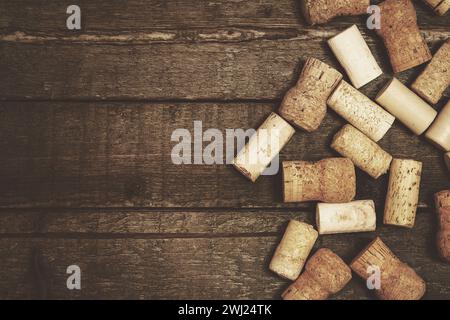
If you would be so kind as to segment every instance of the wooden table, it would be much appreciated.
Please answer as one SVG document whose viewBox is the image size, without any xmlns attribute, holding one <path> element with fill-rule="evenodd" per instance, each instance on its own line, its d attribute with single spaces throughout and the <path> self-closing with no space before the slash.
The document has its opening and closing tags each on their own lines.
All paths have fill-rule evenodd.
<svg viewBox="0 0 450 320">
<path fill-rule="evenodd" d="M 124 1 L 78 0 L 82 15 L 82 31 L 69 31 L 66 27 L 66 7 L 74 1 L 0 0 L 0 298 L 56 298 L 169 299 L 193 298 L 277 299 L 289 283 L 268 271 L 268 263 L 289 219 L 294 218 L 314 224 L 314 204 L 282 204 L 280 175 L 262 177 L 253 185 L 229 165 L 174 165 L 171 160 L 171 133 L 178 128 L 193 129 L 194 120 L 203 121 L 203 129 L 256 128 L 270 112 L 277 109 L 284 94 L 296 81 L 304 60 L 312 55 L 340 69 L 325 40 L 354 23 L 359 26 L 385 73 L 381 78 L 364 88 L 363 92 L 373 98 L 392 73 L 384 47 L 375 33 L 366 29 L 364 17 L 339 18 L 323 26 L 306 27 L 296 0 L 130 0 Z M 450 187 L 449 176 L 440 151 L 397 122 L 379 144 L 396 157 L 412 158 L 424 162 L 419 212 L 414 230 L 381 225 L 388 176 L 375 180 L 358 170 L 358 199 L 375 199 L 379 222 L 375 233 L 320 236 L 314 248 L 329 247 L 348 262 L 378 234 L 402 260 L 410 264 L 428 283 L 426 298 L 450 299 L 450 266 L 439 261 L 434 244 L 436 224 L 432 193 Z M 331 138 L 345 122 L 330 110 L 320 129 L 313 133 L 298 132 L 281 153 L 281 160 L 316 160 L 337 155 L 329 146 Z M 415 1 L 420 27 L 434 52 L 450 34 L 450 16 L 438 17 L 419 1 Z M 356 274 L 350 284 L 335 299 L 374 298 Z M 82 269 L 82 290 L 68 290 L 66 268 L 74 263 Z M 401 81 L 410 83 L 423 67 L 399 74 Z"/>
</svg>

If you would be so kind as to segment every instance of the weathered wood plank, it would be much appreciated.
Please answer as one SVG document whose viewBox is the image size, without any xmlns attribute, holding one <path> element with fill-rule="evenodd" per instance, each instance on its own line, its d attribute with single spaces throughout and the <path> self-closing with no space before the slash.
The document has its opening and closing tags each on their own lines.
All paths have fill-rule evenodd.
<svg viewBox="0 0 450 320">
<path fill-rule="evenodd" d="M 99 32 L 136 31 L 152 29 L 167 29 L 214 28 L 225 26 L 282 27 L 295 27 L 300 24 L 304 26 L 304 20 L 300 12 L 300 7 L 297 0 L 236 0 L 232 1 L 222 0 L 211 1 L 201 0 L 178 0 L 174 1 L 154 0 L 143 1 L 137 0 L 78 0 L 77 4 L 82 8 L 82 26 L 84 32 L 93 33 Z M 74 3 L 68 0 L 57 1 L 35 0 L 0 0 L 0 32 L 21 31 L 56 33 L 68 33 L 64 22 L 67 16 L 65 12 L 67 7 Z M 415 2 L 419 17 L 419 22 L 422 27 L 447 25 L 446 17 L 438 17 L 420 1 Z M 364 18 L 352 18 L 347 17 L 335 19 L 328 24 L 334 26 L 363 21 Z"/>
<path fill-rule="evenodd" d="M 154 43 L 150 45 L 108 45 L 104 44 L 92 45 L 82 43 L 72 44 L 44 43 L 46 45 L 8 42 L 4 41 L 0 42 L 0 74 L 4 74 L 9 80 L 0 82 L 0 99 L 98 99 L 141 100 L 145 99 L 222 100 L 248 99 L 250 100 L 281 99 L 286 91 L 297 81 L 299 70 L 307 57 L 314 56 L 340 69 L 331 51 L 324 41 L 339 31 L 310 30 L 292 38 L 277 40 L 259 40 L 235 43 Z M 366 87 L 364 92 L 373 97 L 390 76 L 391 68 L 384 48 L 376 35 L 370 35 L 367 39 L 386 74 Z M 450 29 L 435 35 L 430 35 L 429 40 L 433 46 L 450 36 Z M 412 81 L 418 74 L 418 70 L 411 70 L 398 76 L 403 81 Z"/>
<path fill-rule="evenodd" d="M 181 231 L 178 238 L 145 238 L 144 233 L 135 238 L 105 239 L 101 233 L 88 234 L 91 232 L 116 232 L 143 231 L 147 228 L 153 233 L 160 220 L 143 219 L 134 213 L 129 214 L 128 219 L 135 219 L 134 223 L 125 222 L 123 227 L 118 226 L 124 221 L 116 216 L 105 213 L 87 220 L 75 214 L 71 218 L 79 221 L 74 224 L 65 215 L 48 217 L 42 222 L 44 233 L 30 238 L 3 238 L 0 250 L 0 298 L 96 298 L 124 299 L 131 298 L 176 299 L 221 298 L 244 299 L 265 299 L 278 298 L 288 283 L 268 271 L 268 263 L 289 218 L 293 216 L 284 214 L 282 219 L 270 219 L 262 213 L 249 214 L 244 218 L 238 214 L 220 213 L 215 223 L 211 221 L 212 215 L 205 213 L 185 213 L 184 217 L 172 217 L 185 221 L 186 231 L 199 231 L 192 221 L 204 218 L 205 234 L 190 238 L 180 227 L 169 227 L 169 223 L 163 223 L 161 232 Z M 374 233 L 323 236 L 319 238 L 314 250 L 325 246 L 340 254 L 347 263 L 378 233 L 400 258 L 411 265 L 427 282 L 427 298 L 450 299 L 450 267 L 438 260 L 434 245 L 434 223 L 435 215 L 429 212 L 423 212 L 418 215 L 416 227 L 411 230 L 389 227 L 380 228 Z M 364 287 L 364 282 L 355 276 L 351 283 L 335 299 L 365 299 L 373 297 Z M 80 265 L 82 272 L 82 291 L 66 289 L 66 267 L 73 264 Z M 224 237 L 219 233 L 214 236 L 210 234 L 210 227 L 238 230 L 241 223 L 244 233 L 234 237 Z M 68 234 L 50 238 L 53 232 L 65 229 L 62 223 L 67 223 L 69 229 L 88 232 L 80 235 Z M 256 230 L 260 232 L 276 230 L 276 234 L 253 234 L 246 237 L 245 232 Z M 307 222 L 312 222 L 313 217 L 294 216 Z M 252 229 L 249 223 L 266 224 L 263 228 L 256 226 Z M 231 216 L 231 222 L 226 223 L 221 219 L 227 216 Z M 92 224 L 94 220 L 100 225 L 97 230 Z"/>
<path fill-rule="evenodd" d="M 268 262 L 288 220 L 293 217 L 313 224 L 313 213 L 294 208 L 288 210 L 281 202 L 281 177 L 262 177 L 255 186 L 227 166 L 174 166 L 170 159 L 170 135 L 175 128 L 191 128 L 194 120 L 203 120 L 204 128 L 245 128 L 258 126 L 278 103 L 170 103 L 164 104 L 124 103 L 54 103 L 19 102 L 0 104 L 0 207 L 143 207 L 139 209 L 3 209 L 0 213 L 0 298 L 268 298 L 277 298 L 288 284 L 267 271 Z M 83 32 L 65 31 L 65 11 L 68 1 L 19 0 L 13 1 L 0 0 L 0 72 L 8 80 L 0 82 L 0 99 L 83 99 L 264 100 L 279 100 L 296 79 L 303 59 L 311 54 L 339 67 L 323 41 L 352 23 L 358 23 L 364 31 L 362 17 L 337 19 L 325 26 L 305 27 L 295 0 L 175 1 L 78 1 L 83 10 Z M 438 261 L 434 245 L 435 215 L 427 209 L 433 193 L 450 186 L 440 153 L 422 139 L 413 136 L 397 123 L 380 144 L 397 157 L 415 158 L 424 162 L 420 210 L 415 229 L 409 230 L 380 226 L 377 233 L 320 237 L 316 247 L 330 247 L 348 262 L 378 233 L 401 259 L 411 264 L 428 282 L 427 298 L 450 298 L 450 269 Z M 312 134 L 297 133 L 280 158 L 316 160 L 336 154 L 327 147 L 331 137 L 344 122 L 331 112 L 320 131 Z M 418 0 L 419 22 L 428 42 L 434 46 L 450 35 L 446 17 L 436 17 Z M 387 178 L 374 181 L 358 170 L 358 198 L 375 198 L 380 222 Z M 82 267 L 83 285 L 81 292 L 66 290 L 66 266 L 77 263 Z M 372 32 L 364 34 L 387 74 L 391 72 L 383 46 Z M 371 298 L 359 279 L 355 279 L 337 298 Z M 373 96 L 387 76 L 363 89 L 366 94 Z M 401 74 L 402 81 L 409 81 L 417 75 L 418 70 Z M 151 208 L 184 206 L 194 208 L 176 210 Z M 284 208 L 280 209 L 225 209 L 235 207 Z M 294 206 L 311 210 L 314 204 Z M 205 206 L 219 209 L 201 211 Z"/>
<path fill-rule="evenodd" d="M 48 209 L 1 209 L 0 214 L 0 237 L 5 238 L 11 237 L 62 236 L 95 236 L 102 237 L 123 235 L 127 236 L 157 237 L 161 238 L 186 237 L 194 235 L 200 237 L 247 236 L 275 236 L 283 233 L 283 229 L 290 219 L 296 219 L 314 225 L 316 224 L 314 212 L 299 209 L 221 209 L 213 210 L 161 209 L 152 210 L 127 208 L 119 209 L 62 209 L 50 208 Z M 416 233 L 423 233 L 431 231 L 424 224 L 435 225 L 436 215 L 427 209 L 419 210 L 416 227 Z M 377 208 L 377 228 L 390 228 L 393 237 L 395 230 L 404 230 L 383 226 L 383 208 Z"/>
<path fill-rule="evenodd" d="M 171 158 L 172 149 L 177 143 L 170 140 L 174 129 L 187 128 L 193 136 L 193 121 L 200 120 L 203 124 L 203 129 L 216 128 L 225 134 L 226 129 L 257 128 L 276 106 L 258 103 L 234 104 L 195 103 L 191 104 L 88 103 L 5 102 L 0 105 L 0 177 L 0 207 L 125 207 L 283 207 L 281 196 L 281 175 L 262 177 L 253 185 L 229 165 L 174 165 Z M 395 124 L 380 144 L 395 157 L 413 158 L 424 162 L 421 198 L 421 207 L 431 202 L 433 192 L 450 187 L 450 183 L 441 152 L 420 137 L 416 137 L 400 124 Z M 281 160 L 317 160 L 325 157 L 338 156 L 329 146 L 332 137 L 345 122 L 330 111 L 320 130 L 310 134 L 297 132 L 281 154 Z M 384 200 L 387 180 L 386 176 L 374 181 L 364 173 L 358 170 L 358 198 L 373 198 L 381 207 Z"/>
<path fill-rule="evenodd" d="M 313 218 L 313 213 L 297 210 L 272 209 L 266 210 L 245 209 L 223 210 L 203 210 L 169 209 L 159 210 L 131 209 L 17 209 L 11 210 L 5 209 L 0 212 L 0 237 L 7 237 L 8 235 L 29 236 L 40 234 L 71 234 L 75 235 L 92 234 L 121 235 L 125 236 L 130 235 L 165 237 L 196 235 L 204 237 L 209 236 L 214 237 L 250 234 L 268 234 L 273 236 L 281 232 L 280 227 L 290 219 L 306 220 L 310 223 L 314 223 Z"/>
</svg>

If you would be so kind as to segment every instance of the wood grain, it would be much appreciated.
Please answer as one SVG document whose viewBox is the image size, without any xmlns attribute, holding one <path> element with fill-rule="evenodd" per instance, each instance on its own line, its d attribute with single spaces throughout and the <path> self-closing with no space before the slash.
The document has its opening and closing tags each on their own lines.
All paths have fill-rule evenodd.
<svg viewBox="0 0 450 320">
<path fill-rule="evenodd" d="M 362 89 L 372 99 L 392 73 L 384 46 L 374 32 L 366 31 L 364 17 L 340 17 L 323 26 L 306 27 L 297 0 L 217 0 L 213 1 L 181 0 L 170 1 L 156 0 L 80 0 L 76 2 L 82 9 L 82 31 L 68 31 L 65 26 L 66 8 L 72 1 L 18 0 L 0 0 L 0 74 L 4 80 L 0 83 L 0 299 L 55 298 L 118 299 L 137 298 L 180 299 L 185 298 L 278 299 L 289 283 L 268 272 L 268 263 L 290 218 L 314 224 L 313 203 L 285 205 L 281 199 L 281 176 L 261 177 L 256 184 L 250 183 L 230 166 L 173 165 L 169 156 L 174 143 L 170 141 L 171 132 L 178 128 L 193 129 L 193 120 L 202 120 L 204 129 L 255 128 L 278 106 L 287 90 L 295 84 L 304 60 L 312 55 L 343 71 L 324 41 L 356 22 L 386 75 Z M 373 180 L 358 169 L 358 199 L 375 199 L 377 208 L 378 230 L 372 233 L 320 236 L 315 248 L 328 247 L 343 257 L 347 264 L 375 235 L 380 235 L 398 257 L 412 266 L 428 283 L 426 298 L 450 299 L 450 268 L 438 260 L 435 244 L 436 224 L 432 196 L 436 191 L 450 188 L 449 176 L 440 152 L 422 138 L 413 136 L 404 126 L 397 122 L 379 144 L 395 157 L 415 159 L 424 163 L 419 209 L 415 229 L 406 230 L 380 225 L 388 177 Z M 315 160 L 338 155 L 329 148 L 331 138 L 345 122 L 330 110 L 320 129 L 313 133 L 298 132 L 282 152 L 281 160 Z M 447 17 L 437 17 L 420 1 L 415 1 L 421 30 L 434 52 L 450 34 Z M 336 298 L 347 299 L 374 298 L 357 276 Z M 66 267 L 78 263 L 82 269 L 82 291 L 66 290 Z M 410 84 L 424 67 L 399 74 L 399 79 Z"/>
<path fill-rule="evenodd" d="M 228 128 L 239 129 L 257 128 L 276 106 L 272 104 L 256 103 L 232 103 L 228 104 L 200 103 L 147 104 L 122 103 L 5 102 L 0 105 L 0 146 L 2 153 L 0 160 L 0 174 L 2 181 L 0 188 L 0 207 L 229 207 L 265 207 L 306 206 L 302 204 L 286 205 L 282 203 L 280 175 L 261 177 L 256 184 L 250 183 L 229 165 L 173 165 L 170 152 L 177 142 L 171 142 L 172 131 L 179 128 L 187 128 L 193 136 L 193 121 L 198 120 L 203 121 L 203 129 L 216 128 L 223 132 Z M 424 162 L 424 169 L 420 202 L 422 207 L 429 203 L 434 192 L 450 187 L 448 175 L 440 152 L 421 138 L 414 136 L 397 122 L 380 143 L 382 147 L 396 157 L 411 158 Z M 330 111 L 320 129 L 313 133 L 297 132 L 282 152 L 280 160 L 315 160 L 338 155 L 329 147 L 332 137 L 345 122 Z M 374 199 L 380 207 L 383 203 L 387 181 L 386 176 L 374 181 L 361 171 L 357 171 L 357 199 Z"/>
<path fill-rule="evenodd" d="M 293 217 L 309 223 L 313 223 L 313 217 L 304 213 L 276 212 L 219 212 L 181 212 L 163 213 L 86 211 L 80 212 L 55 211 L 50 214 L 31 212 L 18 214 L 16 222 L 26 226 L 34 225 L 37 213 L 40 217 L 38 229 L 25 227 L 29 231 L 41 231 L 28 238 L 18 238 L 1 232 L 2 242 L 0 249 L 0 298 L 74 298 L 97 299 L 101 298 L 118 299 L 142 298 L 167 299 L 227 298 L 234 299 L 264 299 L 279 298 L 282 291 L 289 283 L 277 277 L 268 271 L 269 260 L 289 219 Z M 378 233 L 401 259 L 411 265 L 426 281 L 428 286 L 426 298 L 450 299 L 450 269 L 438 260 L 434 246 L 435 216 L 430 212 L 418 213 L 417 227 L 411 230 L 384 227 L 373 233 L 322 236 L 318 239 L 315 248 L 327 247 L 339 254 L 348 263 Z M 364 282 L 355 276 L 351 283 L 335 299 L 365 299 L 374 297 L 364 287 Z M 73 264 L 80 265 L 82 272 L 82 290 L 66 290 L 66 267 Z M 0 219 L 2 226 L 7 215 L 13 213 L 3 212 Z M 231 237 L 226 236 L 223 232 L 240 232 Z M 120 233 L 127 234 L 124 238 L 112 237 Z M 179 236 L 169 237 L 170 232 L 176 232 Z"/>
<path fill-rule="evenodd" d="M 209 1 L 185 0 L 166 1 L 162 0 L 117 0 L 113 1 L 103 0 L 77 0 L 82 12 L 82 22 L 83 31 L 90 33 L 100 32 L 137 31 L 152 29 L 166 29 L 217 28 L 224 26 L 238 26 L 290 28 L 296 28 L 300 24 L 305 25 L 299 3 L 295 0 L 236 0 L 232 1 L 222 0 Z M 23 30 L 32 32 L 59 33 L 67 32 L 65 25 L 66 14 L 65 9 L 74 2 L 67 0 L 56 1 L 36 0 L 0 0 L 0 32 Z M 423 27 L 430 26 L 447 26 L 446 17 L 438 17 L 424 4 L 419 0 L 414 2 L 419 16 L 419 22 Z M 336 26 L 363 21 L 364 17 L 341 17 L 330 21 L 327 25 Z M 377 0 L 371 2 L 378 3 L 383 1 Z"/>
<path fill-rule="evenodd" d="M 224 237 L 249 235 L 258 236 L 274 236 L 282 232 L 282 228 L 289 219 L 295 219 L 304 220 L 313 223 L 313 213 L 301 210 L 269 209 L 232 209 L 228 210 L 220 209 L 191 210 L 185 209 L 92 209 L 63 209 L 49 208 L 47 209 L 1 209 L 0 214 L 0 237 L 30 237 L 38 235 L 47 237 L 52 236 L 68 237 L 72 236 L 87 237 L 123 237 L 130 236 L 167 238 L 180 237 Z"/>
<path fill-rule="evenodd" d="M 25 43 L 6 41 L 0 41 L 0 73 L 8 76 L 8 81 L 0 82 L 0 99 L 16 99 L 105 100 L 243 100 L 280 100 L 286 91 L 295 84 L 300 69 L 306 59 L 311 56 L 318 58 L 343 72 L 324 40 L 338 33 L 339 29 L 328 32 L 314 31 L 308 32 L 302 36 L 276 40 L 260 40 L 236 43 L 155 43 L 148 45 L 91 44 L 89 40 L 81 43 Z M 384 50 L 376 36 L 367 39 L 380 65 L 384 67 L 385 74 L 365 88 L 364 92 L 373 98 L 381 87 L 390 77 L 391 70 Z M 399 80 L 409 82 L 419 75 L 417 69 L 400 74 Z M 450 31 L 448 30 L 439 35 L 439 39 L 444 39 L 450 36 Z M 439 46 L 442 41 L 432 41 Z"/>
</svg>

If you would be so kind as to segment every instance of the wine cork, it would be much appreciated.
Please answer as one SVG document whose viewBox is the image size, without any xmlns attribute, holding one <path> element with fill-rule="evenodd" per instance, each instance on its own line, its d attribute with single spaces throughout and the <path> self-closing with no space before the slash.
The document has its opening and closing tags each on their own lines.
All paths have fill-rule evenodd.
<svg viewBox="0 0 450 320">
<path fill-rule="evenodd" d="M 382 138 L 391 127 L 396 118 L 390 114 L 363 94 L 346 82 L 342 80 L 334 92 L 327 101 L 328 106 L 345 119 L 351 124 L 376 142 Z"/>
<path fill-rule="evenodd" d="M 356 25 L 354 25 L 332 38 L 328 40 L 328 44 L 338 60 L 348 75 L 354 87 L 359 88 L 365 85 L 378 77 L 383 73 L 371 52 L 368 46 Z"/>
<path fill-rule="evenodd" d="M 318 234 L 316 230 L 311 225 L 294 220 L 291 220 L 289 223 L 281 241 L 280 242 L 270 263 L 269 269 L 282 277 L 292 280 L 296 280 L 302 270 L 306 260 L 316 241 Z"/>
<path fill-rule="evenodd" d="M 275 113 L 271 113 L 264 123 L 259 128 L 246 145 L 233 160 L 233 166 L 246 177 L 254 183 L 270 163 L 279 153 L 295 132 L 295 129 L 291 126 L 282 118 Z"/>
<path fill-rule="evenodd" d="M 431 53 L 417 25 L 417 18 L 415 8 L 410 0 L 387 0 L 379 4 L 381 11 L 381 28 L 376 31 L 382 38 L 389 54 L 391 64 L 395 73 L 401 72 L 422 64 L 428 61 L 432 58 Z"/>
<path fill-rule="evenodd" d="M 342 74 L 319 60 L 314 58 L 308 58 L 303 68 L 296 86 L 290 89 L 284 98 L 279 110 L 280 115 L 294 125 L 309 132 L 316 130 L 320 125 L 326 114 L 326 101 L 333 90 L 342 78 Z"/>
<path fill-rule="evenodd" d="M 335 234 L 344 233 L 365 232 L 374 231 L 376 228 L 376 218 L 375 205 L 372 200 L 360 200 L 347 203 L 336 204 L 320 203 L 317 204 L 316 213 L 316 223 L 319 234 Z"/>
<path fill-rule="evenodd" d="M 285 290 L 281 297 L 285 300 L 324 300 L 333 294 L 335 294 L 342 290 L 352 278 L 351 270 L 340 257 L 328 249 L 322 248 L 311 257 L 306 264 L 304 273 L 289 287 Z"/>
<path fill-rule="evenodd" d="M 446 14 L 446 13 L 450 8 L 450 0 L 424 0 L 433 10 L 436 14 L 441 15 L 441 16 Z"/>
<path fill-rule="evenodd" d="M 440 112 L 436 119 L 424 136 L 428 139 L 441 149 L 446 152 L 450 151 L 450 99 Z"/>
<path fill-rule="evenodd" d="M 418 96 L 394 77 L 378 94 L 375 100 L 386 109 L 407 127 L 417 135 L 421 135 L 432 123 L 438 113 L 434 109 Z"/>
<path fill-rule="evenodd" d="M 394 225 L 403 227 L 412 228 L 414 225 L 419 198 L 420 184 L 422 168 L 422 163 L 412 160 L 394 159 L 391 164 L 389 180 L 384 212 L 384 224 Z"/>
<path fill-rule="evenodd" d="M 351 201 L 355 197 L 356 191 L 356 177 L 354 165 L 349 159 L 343 158 L 329 158 L 317 162 L 297 161 L 291 161 L 283 162 L 283 193 L 285 202 L 294 202 L 317 201 L 342 203 Z"/>
<path fill-rule="evenodd" d="M 450 263 L 450 190 L 444 190 L 435 194 L 435 201 L 438 218 L 438 223 L 439 227 L 437 235 L 437 243 L 438 251 L 442 259 Z"/>
<path fill-rule="evenodd" d="M 432 104 L 436 104 L 441 98 L 450 84 L 450 39 L 448 39 L 441 47 L 433 57 L 431 61 L 412 85 L 412 89 L 425 100 Z"/>
<path fill-rule="evenodd" d="M 385 151 L 369 138 L 351 125 L 347 124 L 334 136 L 331 147 L 345 157 L 351 159 L 356 166 L 367 173 L 372 177 L 376 179 L 387 172 L 392 159 L 391 155 Z"/>
<path fill-rule="evenodd" d="M 426 285 L 422 278 L 410 267 L 399 260 L 379 237 L 378 237 L 367 246 L 352 262 L 350 266 L 353 271 L 366 280 L 373 275 L 369 268 L 379 268 L 381 277 L 379 284 L 380 288 L 375 290 L 379 298 L 385 300 L 420 300 L 426 291 Z"/>
<path fill-rule="evenodd" d="M 450 207 L 450 190 L 442 190 L 444 191 L 437 192 L 434 196 L 435 203 L 435 207 L 438 209 L 448 207 Z"/>
<path fill-rule="evenodd" d="M 304 16 L 307 22 L 312 25 L 317 24 L 325 23 L 338 16 L 349 16 L 362 15 L 367 13 L 367 9 L 370 5 L 370 0 L 301 0 L 301 8 Z"/>
<path fill-rule="evenodd" d="M 437 245 L 439 254 L 442 259 L 450 264 L 450 207 L 446 207 L 438 209 L 439 230 L 437 234 Z"/>
</svg>

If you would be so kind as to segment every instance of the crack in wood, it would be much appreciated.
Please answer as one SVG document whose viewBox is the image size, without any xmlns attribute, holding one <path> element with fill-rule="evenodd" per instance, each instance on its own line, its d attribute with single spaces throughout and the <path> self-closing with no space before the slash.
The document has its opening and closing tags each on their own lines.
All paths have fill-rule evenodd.
<svg viewBox="0 0 450 320">
<path fill-rule="evenodd" d="M 211 30 L 200 29 L 180 30 L 168 30 L 140 31 L 111 33 L 78 33 L 71 35 L 59 33 L 47 34 L 19 31 L 0 34 L 0 42 L 24 43 L 29 44 L 37 44 L 58 43 L 65 44 L 69 43 L 76 44 L 118 44 L 131 45 L 162 44 L 194 42 L 194 43 L 211 42 L 223 43 L 230 42 L 236 43 L 260 40 L 276 40 L 285 41 L 327 39 L 332 37 L 341 31 L 339 28 L 312 28 L 300 26 L 296 28 L 262 28 L 258 29 L 252 28 L 231 28 Z M 422 30 L 422 31 L 427 42 L 434 42 L 444 40 L 449 37 L 449 30 L 445 29 Z M 367 36 L 370 31 L 362 32 Z M 367 41 L 373 42 L 371 38 Z"/>
</svg>

